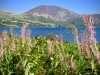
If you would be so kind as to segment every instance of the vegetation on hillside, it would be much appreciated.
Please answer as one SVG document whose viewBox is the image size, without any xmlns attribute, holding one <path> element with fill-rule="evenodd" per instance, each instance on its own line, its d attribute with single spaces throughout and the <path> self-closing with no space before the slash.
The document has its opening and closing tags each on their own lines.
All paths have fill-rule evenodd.
<svg viewBox="0 0 100 75">
<path fill-rule="evenodd" d="M 69 27 L 71 24 L 76 25 L 80 27 L 84 27 L 84 25 L 82 21 L 82 15 L 78 14 L 66 9 L 58 7 L 59 6 L 49 6 L 41 5 L 43 6 L 39 6 L 30 10 L 26 12 L 21 14 L 17 14 L 11 13 L 10 12 L 0 11 L 0 27 L 11 27 L 9 26 L 18 27 L 22 27 L 23 22 L 24 23 L 27 23 L 29 27 Z M 94 25 L 95 27 L 99 27 L 100 25 L 100 14 L 90 14 L 93 16 L 94 20 Z M 90 16 L 89 14 L 88 16 Z"/>
<path fill-rule="evenodd" d="M 9 26 L 18 27 L 22 27 L 23 22 L 24 23 L 27 23 L 29 27 L 67 27 L 71 25 L 72 24 L 76 25 L 80 27 L 84 27 L 84 23 L 82 21 L 82 14 L 79 14 L 72 11 L 68 9 L 57 6 L 47 5 L 41 5 L 39 6 L 38 6 L 32 9 L 21 14 L 17 14 L 9 12 L 4 11 L 0 11 L 0 27 L 11 27 Z M 88 16 L 92 15 L 92 16 L 94 19 L 94 26 L 96 27 L 100 27 L 100 14 L 89 14 Z"/>
</svg>

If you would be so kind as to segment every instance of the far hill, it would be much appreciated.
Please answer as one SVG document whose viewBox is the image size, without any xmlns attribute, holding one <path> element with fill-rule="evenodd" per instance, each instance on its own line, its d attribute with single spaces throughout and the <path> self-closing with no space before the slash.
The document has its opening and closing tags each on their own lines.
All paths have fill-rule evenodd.
<svg viewBox="0 0 100 75">
<path fill-rule="evenodd" d="M 99 25 L 100 27 L 100 14 L 91 14 L 93 18 L 94 22 L 94 25 L 98 26 Z"/>
<path fill-rule="evenodd" d="M 39 6 L 34 8 L 30 10 L 25 13 L 26 15 L 30 16 L 30 18 L 34 16 L 34 17 L 38 18 L 36 17 L 45 17 L 43 18 L 50 20 L 48 19 L 52 19 L 54 21 L 59 21 L 57 22 L 61 21 L 64 22 L 68 20 L 69 19 L 73 18 L 77 18 L 81 17 L 79 14 L 75 13 L 74 12 L 67 9 L 56 6 L 45 5 L 41 5 Z"/>
<path fill-rule="evenodd" d="M 36 27 L 66 27 L 72 24 L 80 26 L 83 25 L 82 19 L 82 15 L 74 12 L 68 9 L 57 6 L 47 5 L 42 5 L 38 6 L 30 10 L 25 12 L 26 13 L 20 14 L 16 14 L 8 12 L 2 11 L 0 11 L 0 24 L 1 28 L 3 26 L 10 26 L 8 25 L 13 26 L 20 26 L 24 23 L 30 24 L 29 25 L 29 26 Z M 93 16 L 94 20 L 94 25 L 96 26 L 100 26 L 100 14 L 89 14 Z"/>
</svg>

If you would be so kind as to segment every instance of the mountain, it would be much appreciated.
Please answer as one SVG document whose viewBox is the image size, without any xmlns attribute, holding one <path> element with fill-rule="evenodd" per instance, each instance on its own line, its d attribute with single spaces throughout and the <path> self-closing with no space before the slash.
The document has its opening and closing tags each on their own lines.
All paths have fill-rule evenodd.
<svg viewBox="0 0 100 75">
<path fill-rule="evenodd" d="M 46 19 L 52 19 L 54 21 L 60 21 L 64 22 L 68 20 L 69 19 L 74 18 L 78 18 L 81 16 L 79 14 L 75 13 L 74 12 L 67 9 L 56 6 L 45 5 L 41 5 L 39 6 L 34 8 L 30 10 L 25 13 L 26 15 L 28 15 L 26 14 L 31 15 L 32 18 L 32 16 L 39 17 L 44 17 Z"/>
<path fill-rule="evenodd" d="M 17 14 L 9 12 L 1 11 L 0 12 L 0 24 L 1 28 L 3 26 L 22 26 L 23 23 L 27 23 L 29 26 L 36 27 L 66 27 L 72 24 L 79 25 L 77 26 L 83 25 L 82 19 L 82 15 L 74 12 L 68 9 L 56 6 L 48 5 L 41 5 L 39 6 L 38 6 L 30 10 L 25 12 L 26 13 L 21 14 Z M 93 16 L 94 20 L 94 25 L 96 26 L 100 26 L 100 14 L 89 14 Z"/>
<path fill-rule="evenodd" d="M 100 26 L 100 14 L 91 14 L 93 18 L 94 22 L 94 25 L 98 26 L 99 24 Z"/>
</svg>

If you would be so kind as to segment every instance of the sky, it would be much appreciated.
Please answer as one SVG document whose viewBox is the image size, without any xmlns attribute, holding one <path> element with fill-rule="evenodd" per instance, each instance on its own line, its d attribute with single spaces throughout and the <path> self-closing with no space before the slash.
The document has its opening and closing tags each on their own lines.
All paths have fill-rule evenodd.
<svg viewBox="0 0 100 75">
<path fill-rule="evenodd" d="M 0 0 L 0 10 L 2 10 L 15 13 L 20 14 L 26 12 L 31 9 L 36 7 L 40 5 L 53 5 L 68 9 L 76 13 L 81 14 L 95 14 L 99 13 L 100 15 L 100 0 Z"/>
</svg>

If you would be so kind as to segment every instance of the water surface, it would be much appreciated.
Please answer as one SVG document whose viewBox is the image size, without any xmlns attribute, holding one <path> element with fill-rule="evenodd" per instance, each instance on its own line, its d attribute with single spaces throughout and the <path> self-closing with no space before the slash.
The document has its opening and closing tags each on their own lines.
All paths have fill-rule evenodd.
<svg viewBox="0 0 100 75">
<path fill-rule="evenodd" d="M 74 39 L 71 33 L 67 31 L 69 30 L 66 28 L 30 28 L 31 32 L 31 38 L 34 39 L 35 37 L 35 36 L 39 35 L 40 36 L 44 36 L 44 37 L 49 34 L 55 34 L 59 36 L 60 36 L 61 33 L 63 36 L 63 40 L 70 41 L 68 42 L 74 43 Z M 100 43 L 100 28 L 95 28 L 96 34 L 96 36 L 95 36 L 98 42 Z M 20 31 L 21 33 L 21 28 L 14 28 L 14 34 L 20 36 L 21 35 Z M 0 28 L 0 32 L 5 31 L 3 30 L 7 30 L 8 33 L 10 33 L 10 28 Z M 85 28 L 79 28 L 80 30 L 84 32 Z M 81 42 L 82 36 L 79 37 L 80 42 Z"/>
</svg>

